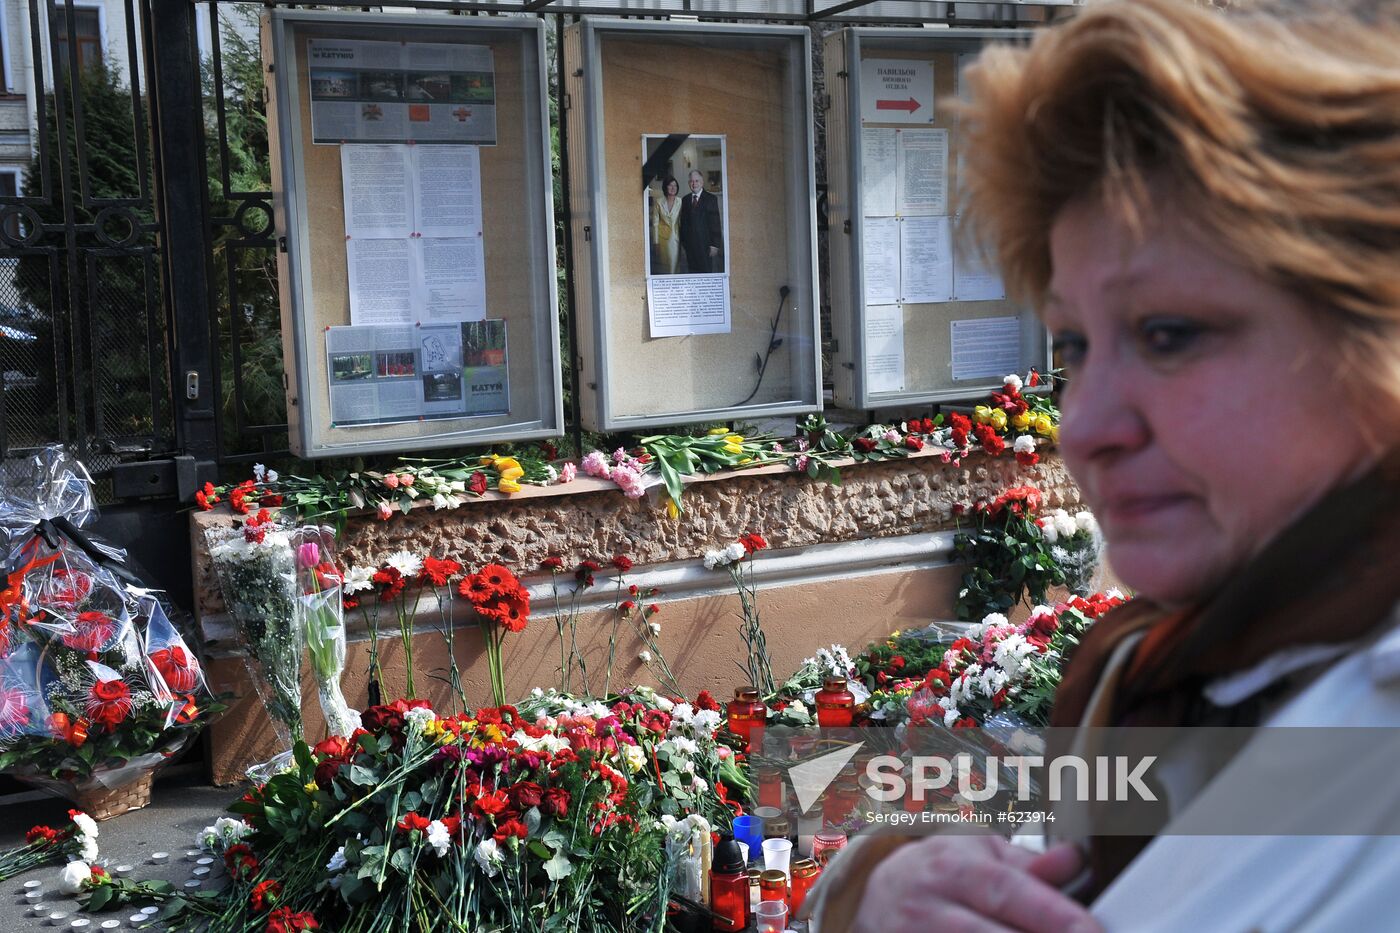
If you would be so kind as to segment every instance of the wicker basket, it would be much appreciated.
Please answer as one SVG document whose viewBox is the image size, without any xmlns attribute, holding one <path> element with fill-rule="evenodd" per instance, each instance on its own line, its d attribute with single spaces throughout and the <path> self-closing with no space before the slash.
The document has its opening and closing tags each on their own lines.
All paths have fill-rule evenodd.
<svg viewBox="0 0 1400 933">
<path fill-rule="evenodd" d="M 148 770 L 138 779 L 113 789 L 97 788 L 90 790 L 79 790 L 72 788 L 64 794 L 80 809 L 92 816 L 95 820 L 104 821 L 114 818 L 132 810 L 143 808 L 150 803 L 154 773 Z"/>
</svg>

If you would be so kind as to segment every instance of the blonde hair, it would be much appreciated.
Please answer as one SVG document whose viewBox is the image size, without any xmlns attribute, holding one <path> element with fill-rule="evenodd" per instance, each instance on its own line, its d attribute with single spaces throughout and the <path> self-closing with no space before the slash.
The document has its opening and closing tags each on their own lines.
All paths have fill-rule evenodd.
<svg viewBox="0 0 1400 933">
<path fill-rule="evenodd" d="M 1264 0 L 1221 13 L 1183 0 L 1114 0 L 1087 7 L 1067 24 L 1042 31 L 1028 47 L 992 46 L 967 73 L 970 102 L 959 106 L 965 154 L 961 200 L 971 231 L 997 259 L 1011 292 L 1038 304 L 1051 278 L 1049 234 L 1058 214 L 1074 198 L 1095 196 L 1139 234 L 1153 215 L 1153 192 L 1170 191 L 1172 210 L 1251 269 L 1303 297 L 1329 324 L 1346 368 L 1400 403 L 1400 15 L 1382 10 L 1386 0 L 1307 3 Z"/>
</svg>

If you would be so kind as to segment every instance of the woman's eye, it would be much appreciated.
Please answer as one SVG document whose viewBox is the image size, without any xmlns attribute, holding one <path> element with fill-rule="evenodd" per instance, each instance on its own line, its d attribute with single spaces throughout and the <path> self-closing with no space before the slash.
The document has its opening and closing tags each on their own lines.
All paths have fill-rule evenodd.
<svg viewBox="0 0 1400 933">
<path fill-rule="evenodd" d="M 1064 368 L 1074 368 L 1081 364 L 1087 349 L 1087 342 L 1081 335 L 1071 332 L 1062 332 L 1055 335 L 1052 344 L 1052 350 L 1057 361 L 1057 365 Z"/>
<path fill-rule="evenodd" d="M 1200 325 L 1190 321 L 1170 319 L 1152 319 L 1143 323 L 1140 328 L 1140 342 L 1145 353 L 1150 356 L 1169 357 L 1192 349 L 1205 331 Z"/>
</svg>

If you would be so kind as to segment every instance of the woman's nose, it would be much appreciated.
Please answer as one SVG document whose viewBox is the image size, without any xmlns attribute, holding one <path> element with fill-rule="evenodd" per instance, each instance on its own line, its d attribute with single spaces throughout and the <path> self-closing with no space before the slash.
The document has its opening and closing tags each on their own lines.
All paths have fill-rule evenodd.
<svg viewBox="0 0 1400 933">
<path fill-rule="evenodd" d="M 1085 363 L 1074 371 L 1063 394 L 1059 446 L 1069 466 L 1107 460 L 1138 450 L 1150 438 L 1150 430 L 1134 386 L 1139 382 L 1121 363 L 1110 360 L 1096 362 L 1086 359 Z"/>
</svg>

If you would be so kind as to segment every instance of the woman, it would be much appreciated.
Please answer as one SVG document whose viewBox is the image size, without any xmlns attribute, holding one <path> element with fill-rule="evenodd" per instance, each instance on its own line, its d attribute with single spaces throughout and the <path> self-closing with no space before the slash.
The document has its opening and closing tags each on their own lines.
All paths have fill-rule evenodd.
<svg viewBox="0 0 1400 933">
<path fill-rule="evenodd" d="M 679 183 L 673 176 L 666 176 L 662 183 L 662 198 L 652 198 L 651 215 L 652 243 L 655 248 L 659 265 L 653 269 L 653 274 L 664 274 L 671 275 L 677 273 L 680 247 L 679 223 L 682 201 L 679 197 Z"/>
<path fill-rule="evenodd" d="M 1068 375 L 1061 430 L 1061 452 L 1104 529 L 1111 566 L 1140 598 L 1099 622 L 1075 652 L 1056 695 L 1055 726 L 1400 726 L 1400 306 L 1400 22 L 1378 2 L 1261 3 L 1222 14 L 1182 0 L 1123 0 L 1096 5 L 1022 49 L 990 49 L 968 75 L 972 98 L 963 110 L 967 212 L 999 259 L 1009 287 L 1040 309 Z M 1195 836 L 1173 833 L 1206 808 L 1247 800 L 1259 787 L 1241 778 L 1262 762 L 1247 742 L 1229 760 L 1190 771 L 1193 738 L 1159 769 L 1166 777 L 1164 829 L 1152 838 L 1101 836 L 1061 840 L 1038 855 L 993 837 L 865 838 L 847 848 L 819 888 L 820 933 L 844 930 L 1357 930 L 1390 927 L 1400 854 L 1397 836 Z M 1375 774 L 1363 798 L 1300 787 L 1297 804 L 1265 831 L 1285 833 L 1304 817 L 1372 808 L 1379 819 L 1400 810 L 1400 791 L 1389 774 Z"/>
</svg>

